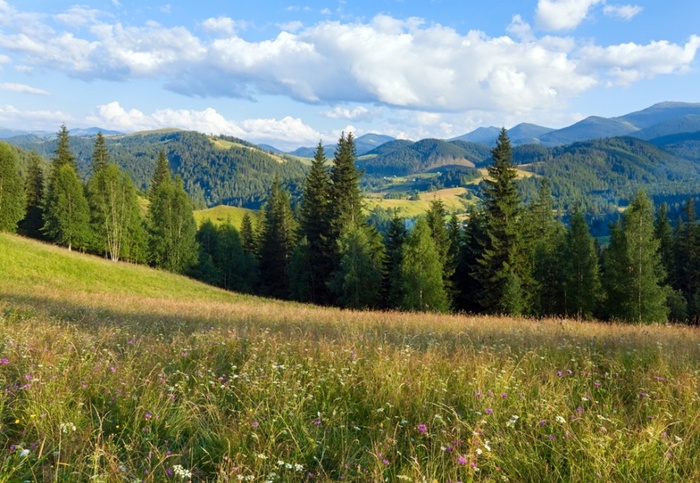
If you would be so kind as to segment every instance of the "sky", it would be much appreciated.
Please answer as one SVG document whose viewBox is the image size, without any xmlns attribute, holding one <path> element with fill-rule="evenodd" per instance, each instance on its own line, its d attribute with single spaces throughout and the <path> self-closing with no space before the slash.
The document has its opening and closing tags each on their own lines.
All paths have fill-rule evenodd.
<svg viewBox="0 0 700 483">
<path fill-rule="evenodd" d="M 178 1 L 156 0 L 0 0 L 0 128 L 56 132 L 63 122 L 71 129 L 94 127 L 127 132 L 173 127 L 233 136 L 286 149 L 334 142 L 344 130 L 359 136 L 372 132 L 413 140 L 429 137 L 449 139 L 483 126 L 511 127 L 524 121 L 558 129 L 591 115 L 613 117 L 640 110 L 662 101 L 700 102 L 698 51 L 700 47 L 700 3 L 696 0 L 641 0 L 630 4 L 622 0 L 349 0 Z"/>
</svg>

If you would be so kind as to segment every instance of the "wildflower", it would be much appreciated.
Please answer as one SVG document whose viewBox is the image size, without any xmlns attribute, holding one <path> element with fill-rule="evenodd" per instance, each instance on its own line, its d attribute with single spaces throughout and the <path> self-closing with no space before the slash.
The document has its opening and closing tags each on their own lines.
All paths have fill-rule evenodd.
<svg viewBox="0 0 700 483">
<path fill-rule="evenodd" d="M 487 408 L 486 407 L 485 412 L 487 415 L 491 415 L 493 413 L 493 409 L 491 408 Z"/>
<path fill-rule="evenodd" d="M 549 437 L 550 440 L 552 441 L 556 440 L 556 436 L 552 434 L 550 434 Z"/>
<path fill-rule="evenodd" d="M 560 424 L 564 424 L 566 423 L 566 419 L 563 417 L 559 415 L 558 414 L 555 418 L 556 422 Z"/>
<path fill-rule="evenodd" d="M 420 434 L 425 434 L 426 430 L 427 430 L 427 426 L 424 424 L 419 424 L 417 427 L 418 430 Z"/>
<path fill-rule="evenodd" d="M 26 374 L 25 377 L 25 379 L 29 381 L 33 380 L 33 376 L 29 374 Z"/>
<path fill-rule="evenodd" d="M 600 387 L 601 383 L 600 382 L 596 380 L 594 383 L 595 388 L 596 387 Z"/>
<path fill-rule="evenodd" d="M 152 418 L 152 416 L 151 412 L 147 411 L 144 416 L 145 419 L 148 420 Z"/>
<path fill-rule="evenodd" d="M 585 410 L 580 406 L 578 406 L 576 410 L 577 413 L 581 413 Z"/>
<path fill-rule="evenodd" d="M 71 431 L 75 432 L 77 428 L 76 427 L 74 423 L 70 422 L 66 423 L 61 423 L 60 426 L 61 432 L 65 434 L 69 433 Z"/>
<path fill-rule="evenodd" d="M 191 471 L 185 469 L 180 465 L 175 465 L 173 466 L 173 470 L 174 474 L 184 480 L 185 479 L 191 479 L 192 475 Z"/>
<path fill-rule="evenodd" d="M 256 421 L 255 421 L 250 425 L 254 428 L 257 428 L 259 425 L 260 424 Z"/>
<path fill-rule="evenodd" d="M 558 372 L 557 370 L 557 375 L 558 377 L 562 377 L 563 373 L 560 369 Z"/>
<path fill-rule="evenodd" d="M 503 399 L 507 398 L 507 394 L 506 393 L 502 393 L 501 396 Z"/>
<path fill-rule="evenodd" d="M 519 418 L 519 416 L 515 415 L 513 415 L 507 423 L 506 421 L 506 426 L 509 427 L 513 427 Z"/>
<path fill-rule="evenodd" d="M 465 465 L 467 463 L 467 459 L 463 456 L 460 456 L 458 459 L 458 464 L 461 465 Z"/>
<path fill-rule="evenodd" d="M 25 458 L 23 457 L 27 457 L 30 453 L 30 450 L 26 449 L 22 449 L 20 453 L 20 457 Z"/>
<path fill-rule="evenodd" d="M 321 420 L 319 419 L 315 420 L 314 420 L 313 424 L 317 426 L 320 425 L 321 425 Z"/>
<path fill-rule="evenodd" d="M 0 365 L 4 365 L 9 363 L 9 362 L 8 358 L 3 358 L 1 359 L 0 360 Z"/>
<path fill-rule="evenodd" d="M 538 422 L 539 426 L 543 426 L 546 425 L 546 420 L 542 420 Z"/>
</svg>

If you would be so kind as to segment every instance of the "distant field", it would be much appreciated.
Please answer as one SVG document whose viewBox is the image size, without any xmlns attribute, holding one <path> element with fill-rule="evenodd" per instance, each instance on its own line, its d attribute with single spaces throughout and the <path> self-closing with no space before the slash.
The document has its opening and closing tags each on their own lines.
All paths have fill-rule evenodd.
<svg viewBox="0 0 700 483">
<path fill-rule="evenodd" d="M 222 224 L 228 221 L 236 228 L 240 230 L 243 218 L 247 212 L 250 215 L 254 226 L 257 224 L 259 212 L 258 211 L 245 208 L 228 206 L 224 205 L 221 205 L 203 210 L 195 210 L 194 213 L 195 220 L 198 226 L 201 225 L 204 220 L 209 219 L 216 225 Z"/>
<path fill-rule="evenodd" d="M 431 201 L 438 199 L 442 201 L 447 211 L 449 212 L 466 210 L 472 202 L 461 196 L 467 193 L 466 189 L 460 187 L 420 193 L 419 200 L 397 199 L 384 199 L 369 197 L 365 200 L 367 210 L 370 211 L 376 206 L 380 206 L 386 209 L 396 209 L 399 216 L 411 218 L 425 214 L 429 208 Z"/>
<path fill-rule="evenodd" d="M 700 481 L 700 333 L 697 328 L 586 323 L 572 321 L 343 311 L 227 293 L 180 276 L 83 255 L 0 232 L 0 481 L 239 481 L 466 482 Z"/>
</svg>

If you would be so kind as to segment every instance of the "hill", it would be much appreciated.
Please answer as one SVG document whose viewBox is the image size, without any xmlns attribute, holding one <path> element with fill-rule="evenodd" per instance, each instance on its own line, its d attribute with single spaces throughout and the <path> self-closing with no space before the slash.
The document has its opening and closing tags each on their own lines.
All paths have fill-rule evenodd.
<svg viewBox="0 0 700 483">
<path fill-rule="evenodd" d="M 8 481 L 223 480 L 248 480 L 315 481 L 431 481 L 438 478 L 466 481 L 493 474 L 510 481 L 584 481 L 597 474 L 602 481 L 695 481 L 699 480 L 700 434 L 692 416 L 699 410 L 695 383 L 700 337 L 694 328 L 587 323 L 568 321 L 344 311 L 241 296 L 163 272 L 74 253 L 0 233 L 0 376 L 5 392 L 0 410 L 1 475 Z"/>
<path fill-rule="evenodd" d="M 163 130 L 104 137 L 111 158 L 131 175 L 138 188 L 146 189 L 150 182 L 158 152 L 163 150 L 168 158 L 172 172 L 182 177 L 186 190 L 200 207 L 220 204 L 238 205 L 256 208 L 266 199 L 268 191 L 276 175 L 284 182 L 294 185 L 303 180 L 307 167 L 300 161 L 264 151 L 253 144 L 240 139 L 224 136 L 211 137 L 200 133 L 168 129 Z M 95 137 L 71 137 L 71 148 L 77 159 L 80 174 L 84 177 L 88 175 Z M 25 149 L 34 150 L 49 159 L 55 150 L 56 140 L 34 136 L 24 137 L 12 138 L 6 140 Z"/>
<path fill-rule="evenodd" d="M 222 224 L 228 222 L 232 224 L 236 229 L 240 230 L 243 218 L 247 213 L 251 218 L 254 226 L 257 223 L 260 211 L 237 207 L 220 205 L 211 208 L 200 210 L 195 210 L 194 213 L 195 220 L 198 226 L 202 224 L 206 220 L 210 220 L 216 225 Z"/>
<path fill-rule="evenodd" d="M 385 135 L 369 133 L 358 137 L 355 140 L 356 155 L 362 156 L 383 144 L 391 142 L 395 140 L 393 137 Z M 289 153 L 289 154 L 300 157 L 313 158 L 316 151 L 316 146 L 312 147 L 301 147 Z M 337 144 L 324 144 L 324 149 L 326 157 L 329 158 L 333 157 L 337 148 Z"/>
</svg>

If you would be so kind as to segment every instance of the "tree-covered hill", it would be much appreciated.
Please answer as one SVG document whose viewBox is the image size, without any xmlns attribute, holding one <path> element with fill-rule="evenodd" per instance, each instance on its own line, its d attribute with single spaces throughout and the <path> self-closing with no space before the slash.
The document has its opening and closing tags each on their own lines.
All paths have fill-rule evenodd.
<svg viewBox="0 0 700 483">
<path fill-rule="evenodd" d="M 200 133 L 176 130 L 161 130 L 118 136 L 105 136 L 106 144 L 111 158 L 121 167 L 126 170 L 140 189 L 146 189 L 150 181 L 159 151 L 163 150 L 169 160 L 172 171 L 183 178 L 186 190 L 199 206 L 211 206 L 222 204 L 257 207 L 264 201 L 274 178 L 278 176 L 282 182 L 294 184 L 304 178 L 307 168 L 299 161 L 281 157 L 265 151 L 246 141 L 235 138 L 222 136 L 214 138 Z M 95 141 L 94 137 L 70 137 L 71 149 L 77 158 L 78 168 L 82 177 L 87 177 Z M 7 141 L 28 150 L 34 150 L 47 159 L 51 158 L 56 147 L 56 138 L 49 139 L 36 136 L 21 136 Z"/>
</svg>

